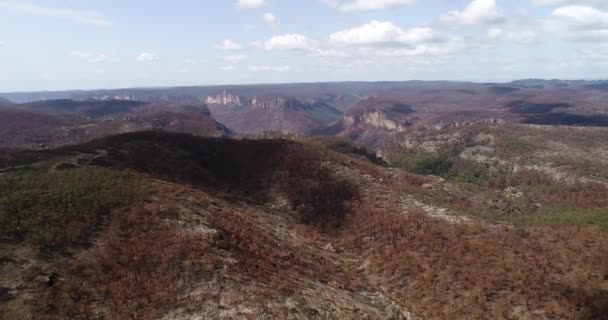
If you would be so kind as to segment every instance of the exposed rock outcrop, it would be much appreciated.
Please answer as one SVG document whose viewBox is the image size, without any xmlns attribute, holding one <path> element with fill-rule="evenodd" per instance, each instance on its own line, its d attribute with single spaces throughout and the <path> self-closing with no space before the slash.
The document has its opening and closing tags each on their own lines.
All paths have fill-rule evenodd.
<svg viewBox="0 0 608 320">
<path fill-rule="evenodd" d="M 226 91 L 223 91 L 223 92 L 217 95 L 207 96 L 205 99 L 205 103 L 210 104 L 231 105 L 242 105 L 240 96 L 231 94 Z"/>
</svg>

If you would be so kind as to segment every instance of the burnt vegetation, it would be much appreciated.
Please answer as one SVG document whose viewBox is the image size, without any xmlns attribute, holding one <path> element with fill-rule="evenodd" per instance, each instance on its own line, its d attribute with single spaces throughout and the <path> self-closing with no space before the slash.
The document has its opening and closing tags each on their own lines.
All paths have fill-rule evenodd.
<svg viewBox="0 0 608 320">
<path fill-rule="evenodd" d="M 519 114 L 527 115 L 532 114 L 543 114 L 548 113 L 556 109 L 564 109 L 573 108 L 573 105 L 565 103 L 533 103 L 525 101 L 520 100 L 516 100 L 506 104 L 505 107 L 509 109 L 512 113 Z"/>
<path fill-rule="evenodd" d="M 160 132 L 142 132 L 109 137 L 82 145 L 63 149 L 63 151 L 95 152 L 100 149 L 107 150 L 107 155 L 95 159 L 91 165 L 124 169 L 130 169 L 162 179 L 182 183 L 186 183 L 208 191 L 230 197 L 236 196 L 243 200 L 261 203 L 268 201 L 272 193 L 284 193 L 290 203 L 302 216 L 302 220 L 308 223 L 338 225 L 348 211 L 351 201 L 356 198 L 358 192 L 357 187 L 346 179 L 336 176 L 327 162 L 327 155 L 322 150 L 306 146 L 300 143 L 281 139 L 257 140 L 244 139 L 204 138 L 190 135 Z M 364 153 L 362 149 L 356 149 L 355 152 Z"/>
<path fill-rule="evenodd" d="M 19 105 L 19 108 L 27 110 L 45 113 L 56 114 L 68 113 L 81 115 L 93 118 L 99 118 L 113 114 L 129 112 L 135 108 L 145 105 L 143 102 L 126 100 L 107 100 L 103 101 L 97 100 L 86 100 L 82 101 L 63 99 L 56 100 L 48 100 L 29 103 Z"/>
<path fill-rule="evenodd" d="M 520 90 L 520 89 L 516 87 L 494 85 L 489 88 L 490 92 L 494 94 L 498 94 L 503 95 L 513 93 Z"/>
<path fill-rule="evenodd" d="M 594 127 L 608 127 L 608 116 L 602 115 L 583 115 L 559 112 L 551 113 L 539 115 L 530 115 L 525 118 L 525 123 L 529 124 L 546 125 L 560 125 L 571 126 Z"/>
<path fill-rule="evenodd" d="M 475 163 L 459 157 L 467 145 L 456 145 L 436 153 L 421 152 L 405 154 L 401 166 L 420 175 L 375 165 L 369 152 L 345 141 L 331 139 L 305 143 L 279 139 L 257 140 L 216 139 L 161 132 L 142 132 L 115 136 L 51 152 L 37 152 L 7 157 L 12 166 L 80 155 L 91 155 L 89 162 L 33 172 L 11 171 L 0 177 L 0 224 L 3 240 L 13 244 L 31 243 L 63 254 L 54 260 L 50 279 L 27 292 L 37 301 L 30 310 L 36 319 L 144 319 L 170 317 L 176 308 L 197 314 L 201 308 L 218 308 L 218 313 L 198 313 L 213 319 L 246 305 L 248 318 L 292 318 L 294 309 L 277 309 L 299 294 L 322 292 L 320 299 L 334 308 L 322 313 L 313 304 L 301 306 L 302 318 L 366 318 L 360 314 L 350 317 L 334 313 L 339 309 L 370 308 L 384 296 L 390 303 L 376 305 L 382 312 L 393 306 L 412 312 L 418 319 L 602 319 L 607 313 L 608 245 L 606 235 L 600 228 L 565 220 L 551 227 L 542 210 L 575 208 L 599 212 L 606 209 L 608 196 L 605 186 L 588 183 L 561 185 L 544 174 L 525 169 L 515 173 L 497 166 Z M 515 225 L 505 225 L 433 215 L 401 198 L 411 195 L 419 196 L 430 204 L 463 210 L 473 208 L 485 212 L 496 209 L 503 217 L 540 216 L 533 226 L 506 219 Z M 453 187 L 432 189 L 435 178 L 422 175 L 439 175 L 449 181 Z M 504 189 L 515 188 L 523 194 L 516 201 L 505 202 Z M 0 300 L 20 295 L 17 290 L 0 288 Z M 472 202 L 479 193 L 497 205 Z M 0 317 L 17 318 L 23 314 L 5 312 L 0 303 Z M 336 303 L 336 297 L 342 297 L 349 307 Z M 36 270 L 27 272 L 30 280 L 36 278 Z"/>
<path fill-rule="evenodd" d="M 134 178 L 126 174 L 110 170 L 97 168 L 81 168 L 75 170 L 50 172 L 40 171 L 0 177 L 0 240 L 12 242 L 27 241 L 48 250 L 64 250 L 71 246 L 87 245 L 93 233 L 98 229 L 112 209 L 123 206 L 137 198 Z"/>
</svg>

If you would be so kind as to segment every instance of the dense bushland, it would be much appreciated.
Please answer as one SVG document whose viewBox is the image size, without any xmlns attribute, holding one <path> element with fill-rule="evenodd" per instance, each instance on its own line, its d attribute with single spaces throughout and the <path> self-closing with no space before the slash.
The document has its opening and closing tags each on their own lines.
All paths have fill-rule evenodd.
<svg viewBox="0 0 608 320">
<path fill-rule="evenodd" d="M 111 210 L 129 203 L 138 197 L 137 181 L 133 176 L 108 169 L 96 168 L 80 168 L 75 170 L 57 171 L 38 171 L 9 176 L 0 176 L 0 237 L 5 241 L 30 241 L 38 245 L 49 248 L 64 249 L 70 245 L 83 244 Z"/>
<path fill-rule="evenodd" d="M 180 154 L 186 158 L 183 163 L 191 164 L 206 174 L 194 180 L 196 188 L 159 181 L 147 181 L 152 187 L 149 200 L 105 215 L 110 222 L 99 235 L 95 245 L 53 266 L 54 282 L 36 287 L 37 318 L 82 319 L 95 318 L 122 319 L 172 317 L 167 311 L 182 309 L 200 315 L 201 310 L 216 310 L 218 314 L 243 305 L 258 309 L 243 317 L 274 317 L 285 301 L 302 293 L 326 291 L 322 296 L 333 309 L 346 308 L 331 299 L 340 296 L 346 301 L 366 305 L 383 297 L 423 319 L 599 319 L 606 314 L 607 247 L 605 233 L 593 227 L 504 226 L 449 217 L 431 216 L 412 205 L 408 198 L 425 194 L 424 203 L 433 206 L 435 199 L 444 196 L 447 203 L 463 203 L 486 212 L 490 207 L 486 202 L 474 203 L 476 194 L 507 206 L 496 210 L 503 213 L 522 204 L 537 207 L 535 216 L 550 205 L 563 202 L 575 204 L 595 212 L 605 202 L 601 187 L 556 184 L 546 175 L 523 171 L 507 174 L 489 167 L 474 167 L 464 162 L 453 162 L 449 172 L 459 172 L 448 188 L 443 189 L 439 179 L 390 170 L 312 146 L 283 141 L 213 141 L 197 138 L 188 143 L 167 139 L 139 140 L 135 146 L 125 147 L 127 138 L 110 148 L 99 144 L 95 147 L 111 151 L 99 164 L 132 169 L 160 178 L 183 172 L 178 181 L 189 181 L 185 168 L 165 167 L 163 160 L 172 161 L 172 153 Z M 262 168 L 251 177 L 242 172 L 224 173 L 227 155 L 250 155 Z M 283 195 L 296 212 L 272 204 L 248 201 L 258 195 L 245 193 L 255 187 L 269 196 Z M 84 168 L 53 173 L 63 176 L 90 169 L 122 175 L 107 169 Z M 511 203 L 504 202 L 506 188 L 513 195 L 524 194 Z M 237 143 L 250 151 L 233 150 L 229 143 Z M 144 149 L 151 164 L 143 157 L 134 153 Z M 237 199 L 225 194 L 231 192 L 241 195 Z M 312 313 L 309 318 L 322 317 L 321 313 Z M 87 181 L 74 178 L 81 185 Z"/>
<path fill-rule="evenodd" d="M 98 165 L 132 169 L 171 181 L 185 182 L 214 193 L 222 192 L 226 195 L 238 196 L 246 200 L 262 203 L 270 199 L 270 193 L 278 191 L 286 196 L 293 208 L 298 210 L 302 215 L 302 220 L 308 223 L 315 223 L 337 225 L 348 211 L 351 201 L 356 198 L 357 188 L 353 183 L 334 174 L 326 162 L 328 155 L 320 148 L 308 146 L 301 143 L 278 139 L 259 140 L 243 139 L 203 138 L 190 135 L 160 132 L 140 132 L 111 137 L 91 142 L 81 146 L 67 148 L 80 151 L 93 152 L 98 149 L 109 150 L 108 155 L 98 159 L 93 163 Z"/>
<path fill-rule="evenodd" d="M 117 168 L 128 168 L 160 178 L 171 181 L 191 184 L 198 187 L 210 187 L 215 190 L 232 191 L 250 195 L 266 189 L 270 173 L 278 166 L 277 155 L 289 142 L 282 140 L 262 140 L 211 138 L 205 138 L 184 134 L 155 131 L 149 131 L 112 136 L 78 146 L 65 148 L 69 150 L 94 153 L 98 149 L 108 150 L 108 155 L 95 160 L 92 164 Z"/>
<path fill-rule="evenodd" d="M 388 165 L 384 160 L 371 151 L 364 147 L 355 143 L 350 140 L 344 138 L 336 137 L 319 137 L 309 140 L 314 143 L 318 143 L 332 151 L 340 153 L 366 158 L 371 162 L 377 165 L 386 166 Z"/>
<path fill-rule="evenodd" d="M 353 182 L 345 178 L 340 177 L 333 172 L 330 162 L 324 162 L 321 154 L 306 149 L 302 150 L 292 150 L 285 153 L 281 162 L 281 171 L 275 177 L 282 191 L 287 197 L 294 209 L 301 213 L 301 220 L 306 223 L 320 224 L 326 227 L 339 227 L 359 195 L 359 187 Z"/>
<path fill-rule="evenodd" d="M 373 204 L 360 209 L 352 219 L 344 241 L 349 249 L 357 251 L 368 260 L 366 268 L 359 270 L 360 275 L 373 274 L 372 284 L 379 286 L 400 301 L 406 301 L 410 310 L 423 319 L 600 319 L 608 313 L 606 298 L 608 293 L 602 283 L 608 275 L 607 262 L 608 256 L 606 238 L 598 231 L 592 228 L 563 227 L 559 228 L 540 227 L 536 228 L 494 227 L 473 223 L 451 223 L 429 217 L 425 213 L 410 212 L 406 215 L 392 212 Z"/>
<path fill-rule="evenodd" d="M 434 153 L 432 152 L 414 152 L 404 155 L 397 165 L 407 171 L 408 171 L 423 175 L 433 175 L 446 177 L 453 174 L 453 167 L 458 160 L 458 158 L 462 149 L 456 148 Z"/>
<path fill-rule="evenodd" d="M 524 169 L 515 170 L 497 162 L 483 163 L 460 158 L 463 147 L 456 147 L 434 153 L 426 152 L 414 152 L 405 155 L 399 164 L 402 169 L 419 174 L 441 176 L 460 189 L 460 197 L 468 198 L 457 211 L 490 219 L 514 223 L 589 224 L 593 224 L 608 228 L 608 188 L 602 184 L 590 182 L 564 182 L 538 170 Z"/>
<path fill-rule="evenodd" d="M 215 260 L 206 258 L 210 243 L 200 235 L 184 233 L 164 221 L 162 215 L 170 212 L 163 213 L 153 212 L 140 208 L 134 208 L 115 213 L 108 229 L 99 240 L 99 245 L 77 259 L 58 273 L 59 282 L 44 292 L 44 304 L 40 304 L 37 311 L 41 318 L 62 319 L 85 319 L 94 314 L 110 319 L 144 319 L 149 318 L 166 308 L 175 308 L 180 296 L 200 280 L 206 270 L 214 267 Z"/>
</svg>

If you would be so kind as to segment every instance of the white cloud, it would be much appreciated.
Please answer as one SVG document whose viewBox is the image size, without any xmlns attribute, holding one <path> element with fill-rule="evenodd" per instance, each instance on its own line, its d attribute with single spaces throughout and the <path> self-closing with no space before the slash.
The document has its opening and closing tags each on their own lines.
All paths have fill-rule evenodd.
<svg viewBox="0 0 608 320">
<path fill-rule="evenodd" d="M 237 70 L 237 67 L 232 65 L 228 66 L 221 66 L 217 69 L 224 71 L 233 71 Z"/>
<path fill-rule="evenodd" d="M 352 55 L 347 52 L 334 49 L 315 49 L 312 53 L 311 51 L 311 56 L 329 58 L 346 58 L 351 56 Z"/>
<path fill-rule="evenodd" d="M 154 54 L 145 52 L 143 52 L 136 57 L 136 60 L 139 62 L 149 62 L 158 61 L 160 58 Z"/>
<path fill-rule="evenodd" d="M 247 56 L 245 55 L 229 55 L 231 56 L 227 56 L 223 59 L 227 62 L 234 64 L 238 64 L 247 59 Z"/>
<path fill-rule="evenodd" d="M 327 49 L 317 49 L 312 52 L 311 56 L 324 57 L 347 58 L 343 60 L 349 63 L 355 61 L 360 64 L 398 64 L 406 66 L 423 65 L 431 64 L 448 58 L 468 46 L 462 38 L 455 37 L 441 36 L 431 27 L 415 27 L 408 29 L 404 29 L 390 22 L 372 21 L 363 25 L 334 33 L 329 36 L 329 43 L 336 47 Z M 337 49 L 347 50 L 342 51 Z"/>
<path fill-rule="evenodd" d="M 466 47 L 466 46 L 463 40 L 459 38 L 455 38 L 439 43 L 424 43 L 408 47 L 366 47 L 361 49 L 360 52 L 362 55 L 369 56 L 389 57 L 398 58 L 409 58 L 408 62 L 422 62 L 427 63 L 438 59 L 447 57 L 460 50 Z M 416 61 L 411 59 L 416 58 Z"/>
<path fill-rule="evenodd" d="M 284 35 L 276 36 L 271 38 L 264 43 L 264 48 L 269 51 L 274 50 L 305 50 L 305 51 L 314 49 L 316 43 L 304 36 L 297 34 L 286 34 Z"/>
<path fill-rule="evenodd" d="M 250 43 L 253 47 L 270 51 L 278 51 L 282 50 L 299 51 L 307 54 L 312 57 L 324 57 L 328 58 L 349 57 L 349 53 L 333 48 L 321 47 L 319 42 L 298 34 L 287 34 L 273 37 L 264 42 L 257 41 Z"/>
<path fill-rule="evenodd" d="M 560 19 L 565 23 L 569 24 L 569 27 L 580 29 L 608 29 L 608 12 L 601 11 L 592 7 L 582 6 L 567 6 L 558 8 L 553 11 L 552 16 Z"/>
<path fill-rule="evenodd" d="M 56 18 L 79 23 L 92 25 L 100 27 L 106 27 L 111 26 L 112 23 L 106 19 L 98 12 L 90 10 L 85 10 L 69 8 L 60 8 L 40 6 L 23 2 L 16 2 L 10 1 L 8 2 L 0 2 L 0 10 L 9 12 L 42 17 Z"/>
<path fill-rule="evenodd" d="M 249 70 L 255 72 L 270 72 L 285 73 L 291 71 L 292 68 L 289 66 L 274 66 L 260 65 L 258 66 L 253 66 L 249 67 Z"/>
<path fill-rule="evenodd" d="M 561 5 L 566 4 L 572 2 L 579 1 L 581 0 L 532 0 L 532 3 L 535 5 L 540 6 L 544 6 Z"/>
<path fill-rule="evenodd" d="M 339 4 L 338 0 L 318 0 L 322 3 L 332 8 L 337 8 Z"/>
<path fill-rule="evenodd" d="M 607 5 L 607 1 L 605 0 L 532 0 L 532 3 L 537 6 L 558 6 L 574 4 L 577 5 L 587 5 L 602 6 Z"/>
<path fill-rule="evenodd" d="M 110 58 L 105 54 L 101 53 L 85 52 L 78 51 L 70 52 L 70 56 L 76 57 L 84 60 L 91 63 L 100 63 L 105 62 Z"/>
<path fill-rule="evenodd" d="M 391 8 L 401 6 L 410 5 L 414 4 L 417 0 L 353 0 L 353 1 L 340 5 L 340 10 L 345 11 L 375 10 Z M 331 6 L 337 6 L 337 1 L 325 1 Z"/>
<path fill-rule="evenodd" d="M 451 11 L 441 17 L 441 21 L 460 24 L 469 25 L 486 24 L 502 22 L 504 20 L 504 16 L 498 11 L 496 4 L 496 0 L 473 0 L 466 8 L 461 11 Z"/>
<path fill-rule="evenodd" d="M 190 69 L 186 68 L 171 68 L 167 71 L 171 73 L 181 74 L 190 73 L 191 71 Z"/>
<path fill-rule="evenodd" d="M 242 45 L 230 39 L 226 39 L 216 46 L 216 48 L 224 50 L 238 50 L 242 49 Z"/>
<path fill-rule="evenodd" d="M 404 30 L 390 22 L 385 22 L 373 21 L 364 25 L 357 27 L 341 31 L 331 34 L 329 38 L 331 43 L 337 45 L 381 46 L 400 46 L 432 41 L 437 40 L 433 30 L 428 27 L 416 27 L 408 30 Z"/>
<path fill-rule="evenodd" d="M 189 65 L 198 65 L 205 64 L 209 62 L 207 59 L 185 59 L 183 62 L 184 64 Z"/>
<path fill-rule="evenodd" d="M 603 62 L 608 62 L 608 47 L 603 47 L 605 48 L 590 48 L 580 49 L 580 53 L 582 57 L 582 60 L 587 60 Z"/>
<path fill-rule="evenodd" d="M 507 40 L 522 44 L 529 44 L 534 42 L 537 38 L 538 34 L 534 31 L 529 29 L 515 30 L 506 30 L 502 28 L 497 27 L 493 27 L 488 30 L 488 38 L 496 40 Z"/>
<path fill-rule="evenodd" d="M 257 9 L 262 7 L 266 5 L 264 0 L 238 0 L 237 3 L 237 7 L 243 9 Z"/>
<path fill-rule="evenodd" d="M 504 36 L 505 32 L 502 28 L 499 28 L 495 27 L 488 30 L 488 36 L 492 39 L 496 39 L 500 38 Z"/>
<path fill-rule="evenodd" d="M 272 13 L 270 12 L 268 12 L 263 15 L 263 19 L 267 24 L 272 26 L 277 24 L 277 20 L 276 16 Z"/>
<path fill-rule="evenodd" d="M 583 41 L 603 41 L 608 40 L 608 11 L 604 11 L 591 7 L 574 5 L 556 8 L 545 22 L 546 28 L 550 31 L 557 32 L 563 37 L 570 40 Z"/>
</svg>

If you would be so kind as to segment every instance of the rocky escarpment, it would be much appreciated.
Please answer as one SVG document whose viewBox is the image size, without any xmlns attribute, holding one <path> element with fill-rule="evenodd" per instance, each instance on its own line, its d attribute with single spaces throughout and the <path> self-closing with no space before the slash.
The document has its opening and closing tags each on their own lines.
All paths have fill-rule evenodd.
<svg viewBox="0 0 608 320">
<path fill-rule="evenodd" d="M 447 129 L 452 128 L 461 128 L 475 126 L 479 125 L 483 125 L 500 126 L 505 125 L 506 121 L 502 119 L 490 118 L 489 119 L 485 119 L 474 121 L 443 121 L 434 125 L 434 129 L 439 130 Z"/>
<path fill-rule="evenodd" d="M 225 125 L 234 132 L 246 134 L 257 134 L 269 131 L 276 131 L 284 133 L 307 134 L 312 130 L 326 125 L 337 120 L 343 113 L 321 100 L 301 100 L 296 98 L 278 95 L 255 96 L 251 98 L 240 96 L 235 96 L 228 93 L 223 93 L 216 97 L 207 97 L 209 107 L 214 118 Z"/>
<path fill-rule="evenodd" d="M 295 104 L 295 99 L 289 99 L 282 97 L 271 97 L 261 98 L 253 97 L 251 101 L 251 105 L 253 109 L 278 109 L 284 107 L 286 103 Z"/>
<path fill-rule="evenodd" d="M 238 95 L 224 91 L 216 95 L 207 96 L 204 100 L 208 105 L 235 106 L 245 106 L 255 110 L 269 110 L 292 109 L 304 109 L 320 102 L 315 100 L 307 101 L 301 101 L 295 98 L 279 95 L 271 95 L 247 97 Z"/>
<path fill-rule="evenodd" d="M 389 118 L 387 114 L 379 110 L 375 110 L 370 112 L 366 112 L 362 114 L 356 115 L 348 115 L 343 118 L 342 122 L 344 126 L 348 127 L 358 125 L 364 125 L 372 127 L 386 130 L 391 131 L 403 131 L 413 123 L 409 120 L 398 122 L 394 120 Z"/>
<path fill-rule="evenodd" d="M 346 115 L 338 121 L 318 133 L 322 135 L 336 135 L 350 138 L 372 150 L 380 150 L 383 145 L 394 138 L 396 134 L 404 132 L 410 127 L 420 120 L 416 114 L 414 109 L 410 106 L 398 101 L 370 97 L 360 101 L 348 111 Z"/>
<path fill-rule="evenodd" d="M 366 126 L 391 131 L 403 131 L 414 123 L 415 117 L 410 116 L 416 112 L 412 107 L 401 102 L 371 97 L 361 101 L 354 106 L 343 119 L 344 126 Z"/>
<path fill-rule="evenodd" d="M 230 105 L 241 105 L 241 98 L 240 96 L 231 94 L 226 91 L 223 91 L 222 93 L 215 95 L 207 96 L 205 99 L 205 103 L 209 104 Z"/>
</svg>

